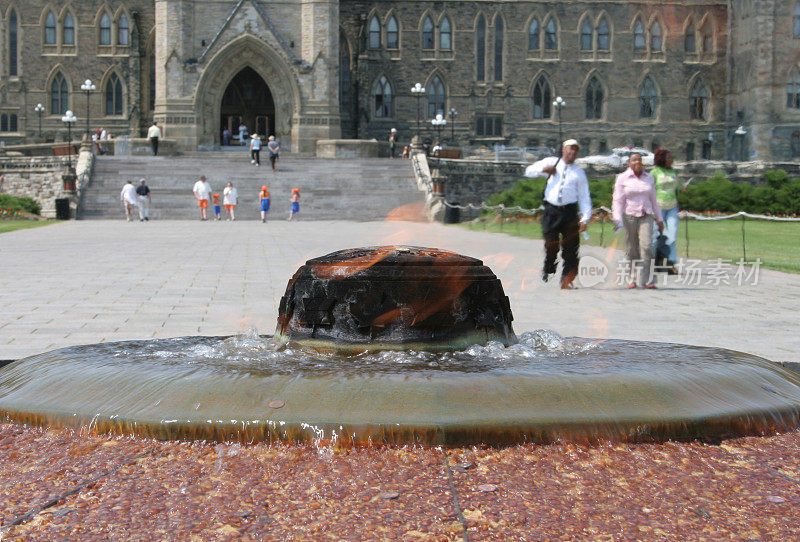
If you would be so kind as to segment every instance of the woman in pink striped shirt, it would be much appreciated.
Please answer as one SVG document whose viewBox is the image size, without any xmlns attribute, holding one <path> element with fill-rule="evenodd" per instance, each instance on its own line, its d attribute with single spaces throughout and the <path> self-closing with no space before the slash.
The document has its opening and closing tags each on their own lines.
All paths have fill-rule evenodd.
<svg viewBox="0 0 800 542">
<path fill-rule="evenodd" d="M 660 207 L 657 201 L 654 177 L 643 170 L 641 155 L 634 153 L 629 156 L 628 168 L 616 177 L 613 195 L 612 216 L 618 228 L 625 227 L 626 253 L 630 264 L 628 289 L 636 288 L 636 270 L 641 267 L 640 283 L 644 289 L 655 289 L 652 270 L 654 256 L 652 243 L 654 218 L 658 225 L 659 231 L 663 231 L 664 225 Z"/>
</svg>

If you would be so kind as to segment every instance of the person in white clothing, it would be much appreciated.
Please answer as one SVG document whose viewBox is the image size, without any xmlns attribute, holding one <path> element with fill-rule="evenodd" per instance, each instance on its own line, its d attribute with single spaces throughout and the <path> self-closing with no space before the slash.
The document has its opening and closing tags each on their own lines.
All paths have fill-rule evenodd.
<svg viewBox="0 0 800 542">
<path fill-rule="evenodd" d="M 236 188 L 234 188 L 232 182 L 228 182 L 226 187 L 223 192 L 223 203 L 229 215 L 229 221 L 235 221 L 235 208 L 238 203 L 238 192 Z"/>
<path fill-rule="evenodd" d="M 152 126 L 148 130 L 147 136 L 150 142 L 152 151 L 154 156 L 158 155 L 159 142 L 162 137 L 161 131 L 154 120 Z"/>
<path fill-rule="evenodd" d="M 541 221 L 545 248 L 545 258 L 541 279 L 546 282 L 549 275 L 556 273 L 556 257 L 561 246 L 562 266 L 561 289 L 574 289 L 573 282 L 578 273 L 579 255 L 579 233 L 584 232 L 591 217 L 592 205 L 587 178 L 584 171 L 574 163 L 581 145 L 574 139 L 569 139 L 563 142 L 561 156 L 545 158 L 527 167 L 525 171 L 525 177 L 547 177 L 547 181 L 543 194 L 543 204 L 544 210 Z"/>
<path fill-rule="evenodd" d="M 260 166 L 260 152 L 262 145 L 262 140 L 258 134 L 253 134 L 251 137 L 250 147 L 251 155 L 251 164 L 256 164 L 254 165 Z"/>
<path fill-rule="evenodd" d="M 194 195 L 197 200 L 200 211 L 201 220 L 204 221 L 207 219 L 206 215 L 210 197 L 212 192 L 210 185 L 207 181 L 205 176 L 201 176 L 200 180 L 195 183 L 193 190 Z"/>
<path fill-rule="evenodd" d="M 132 181 L 129 180 L 123 187 L 120 194 L 120 198 L 125 210 L 126 220 L 130 222 L 132 219 L 133 208 L 137 206 L 137 193 Z"/>
</svg>

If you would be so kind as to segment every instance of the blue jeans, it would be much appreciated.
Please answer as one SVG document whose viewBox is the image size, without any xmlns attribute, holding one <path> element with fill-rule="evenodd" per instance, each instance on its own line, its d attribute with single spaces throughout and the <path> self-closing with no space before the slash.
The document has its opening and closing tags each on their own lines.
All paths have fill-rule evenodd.
<svg viewBox="0 0 800 542">
<path fill-rule="evenodd" d="M 665 225 L 663 234 L 667 236 L 667 245 L 670 251 L 668 260 L 673 263 L 678 262 L 678 257 L 676 245 L 679 223 L 679 217 L 678 215 L 679 209 L 677 205 L 669 210 L 661 210 Z M 653 238 L 654 254 L 656 247 L 656 242 L 659 235 L 658 229 L 654 227 L 653 234 Z"/>
</svg>

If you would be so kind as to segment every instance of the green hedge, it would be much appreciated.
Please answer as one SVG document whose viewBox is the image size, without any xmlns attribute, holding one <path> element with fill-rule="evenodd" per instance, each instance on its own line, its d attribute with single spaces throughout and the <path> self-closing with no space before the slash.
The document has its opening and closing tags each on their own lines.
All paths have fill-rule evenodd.
<svg viewBox="0 0 800 542">
<path fill-rule="evenodd" d="M 0 209 L 4 209 L 12 211 L 23 211 L 38 215 L 41 213 L 41 205 L 33 199 L 26 197 L 19 197 L 8 194 L 0 194 Z"/>
<path fill-rule="evenodd" d="M 534 209 L 540 206 L 542 202 L 542 193 L 546 183 L 546 178 L 531 178 L 518 182 L 513 188 L 491 196 L 487 203 L 493 205 L 517 206 L 527 209 Z M 610 208 L 612 202 L 614 179 L 603 180 L 597 179 L 590 179 L 589 184 L 591 196 L 594 208 L 603 205 Z"/>
<path fill-rule="evenodd" d="M 800 214 L 800 178 L 791 178 L 784 170 L 771 170 L 766 172 L 763 177 L 765 185 L 756 187 L 746 183 L 729 181 L 720 171 L 710 179 L 690 184 L 686 189 L 678 193 L 678 198 L 681 209 L 699 212 L 715 211 L 726 213 L 741 211 L 757 214 L 790 215 Z M 526 209 L 534 209 L 540 206 L 542 201 L 542 192 L 545 185 L 545 178 L 534 178 L 520 181 L 513 188 L 491 196 L 487 203 L 491 205 L 519 206 Z M 593 207 L 605 206 L 611 208 L 612 202 L 614 179 L 590 179 L 589 184 Z"/>
<path fill-rule="evenodd" d="M 771 170 L 764 173 L 765 185 L 756 187 L 746 183 L 732 182 L 719 172 L 709 180 L 690 184 L 686 190 L 678 193 L 680 208 L 697 212 L 714 211 L 727 213 L 741 211 L 757 214 L 791 215 L 800 213 L 800 178 L 791 178 L 784 170 Z"/>
</svg>

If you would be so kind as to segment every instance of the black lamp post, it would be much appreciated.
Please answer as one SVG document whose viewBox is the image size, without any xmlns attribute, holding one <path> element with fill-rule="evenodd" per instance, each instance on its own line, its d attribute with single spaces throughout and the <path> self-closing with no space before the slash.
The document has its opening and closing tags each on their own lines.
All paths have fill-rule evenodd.
<svg viewBox="0 0 800 542">
<path fill-rule="evenodd" d="M 454 144 L 455 141 L 454 136 L 454 130 L 455 118 L 458 114 L 458 113 L 454 107 L 451 107 L 448 114 L 449 114 L 451 126 L 451 140 Z"/>
<path fill-rule="evenodd" d="M 72 170 L 71 154 L 72 150 L 71 133 L 71 128 L 72 124 L 76 122 L 78 118 L 76 118 L 71 110 L 67 110 L 65 114 L 61 120 L 67 125 L 68 131 L 68 157 L 69 169 Z"/>
<path fill-rule="evenodd" d="M 417 100 L 417 115 L 416 117 L 417 127 L 416 131 L 418 139 L 420 135 L 420 101 L 422 96 L 425 92 L 425 88 L 419 83 L 417 83 L 411 88 L 412 95 L 416 96 Z"/>
<path fill-rule="evenodd" d="M 45 109 L 41 103 L 37 103 L 34 110 L 38 115 L 38 136 L 41 140 L 42 136 L 42 115 Z"/>
<path fill-rule="evenodd" d="M 96 89 L 96 87 L 89 78 L 80 87 L 86 94 L 86 115 L 87 119 L 86 124 L 86 132 L 90 137 L 90 101 L 89 103 L 90 93 Z"/>
<path fill-rule="evenodd" d="M 557 115 L 558 119 L 559 137 L 558 148 L 562 150 L 559 151 L 559 156 L 561 156 L 562 151 L 563 153 L 562 144 L 563 140 L 562 127 L 562 119 L 561 112 L 566 102 L 559 95 L 553 103 L 553 105 L 556 110 Z"/>
</svg>

